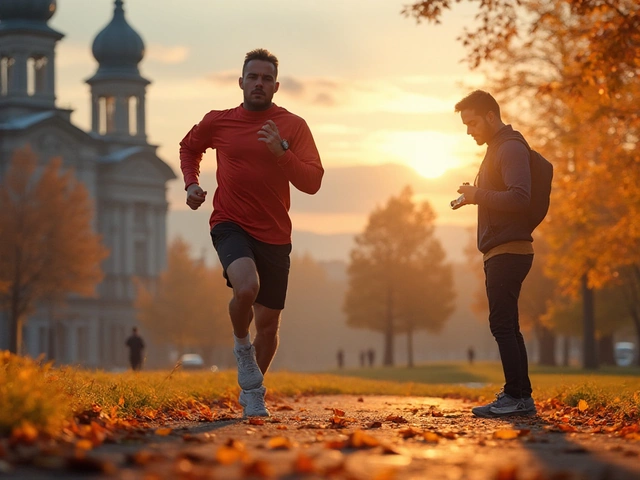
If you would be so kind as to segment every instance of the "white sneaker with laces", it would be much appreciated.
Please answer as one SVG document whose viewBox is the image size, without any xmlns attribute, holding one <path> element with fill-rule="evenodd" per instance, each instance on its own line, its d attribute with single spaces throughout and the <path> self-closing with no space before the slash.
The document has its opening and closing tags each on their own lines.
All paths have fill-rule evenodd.
<svg viewBox="0 0 640 480">
<path fill-rule="evenodd" d="M 250 390 L 258 388 L 263 384 L 263 375 L 257 363 L 255 349 L 253 345 L 244 347 L 234 347 L 234 354 L 237 360 L 238 372 L 238 383 L 242 390 Z"/>
<path fill-rule="evenodd" d="M 262 385 L 261 387 L 249 390 L 242 390 L 239 397 L 239 402 L 243 409 L 243 417 L 258 416 L 269 417 L 270 414 L 266 407 L 264 398 L 266 393 L 266 388 Z"/>
</svg>

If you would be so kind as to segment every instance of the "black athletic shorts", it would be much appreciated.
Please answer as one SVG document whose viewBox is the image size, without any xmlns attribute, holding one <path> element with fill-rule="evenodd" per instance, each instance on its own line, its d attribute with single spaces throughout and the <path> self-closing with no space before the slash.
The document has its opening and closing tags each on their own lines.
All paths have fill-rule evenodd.
<svg viewBox="0 0 640 480">
<path fill-rule="evenodd" d="M 270 244 L 257 240 L 251 236 L 238 225 L 231 222 L 223 222 L 214 226 L 211 231 L 212 241 L 223 268 L 223 274 L 228 286 L 233 287 L 227 275 L 227 268 L 235 260 L 246 257 L 253 259 L 256 264 L 260 287 L 256 302 L 268 308 L 280 310 L 284 309 L 290 265 L 291 244 L 278 245 Z"/>
</svg>

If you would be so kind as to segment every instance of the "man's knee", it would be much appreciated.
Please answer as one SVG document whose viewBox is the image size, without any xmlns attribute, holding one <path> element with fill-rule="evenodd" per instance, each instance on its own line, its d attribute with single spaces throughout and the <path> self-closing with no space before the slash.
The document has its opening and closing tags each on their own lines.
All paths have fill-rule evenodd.
<svg viewBox="0 0 640 480">
<path fill-rule="evenodd" d="M 237 286 L 234 285 L 233 291 L 235 300 L 244 304 L 246 303 L 252 305 L 257 297 L 259 290 L 259 282 L 253 280 L 249 280 L 244 282 Z"/>
</svg>

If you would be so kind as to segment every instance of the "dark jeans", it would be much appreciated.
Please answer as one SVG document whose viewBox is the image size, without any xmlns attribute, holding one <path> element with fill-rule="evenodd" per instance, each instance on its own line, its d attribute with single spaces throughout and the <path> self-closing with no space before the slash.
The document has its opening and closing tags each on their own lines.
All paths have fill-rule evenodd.
<svg viewBox="0 0 640 480">
<path fill-rule="evenodd" d="M 534 255 L 502 254 L 491 258 L 484 263 L 486 289 L 489 306 L 489 317 L 490 329 L 498 345 L 505 379 L 504 392 L 515 398 L 526 398 L 531 397 L 532 389 L 528 373 L 528 362 L 526 349 L 523 337 L 520 331 L 518 309 L 518 300 L 522 284 L 532 265 Z"/>
</svg>

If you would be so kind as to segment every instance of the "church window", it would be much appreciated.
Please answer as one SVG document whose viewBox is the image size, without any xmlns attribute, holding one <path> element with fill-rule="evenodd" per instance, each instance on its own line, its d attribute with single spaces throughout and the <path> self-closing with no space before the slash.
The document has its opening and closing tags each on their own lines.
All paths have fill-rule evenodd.
<svg viewBox="0 0 640 480">
<path fill-rule="evenodd" d="M 11 73 L 14 62 L 13 58 L 7 56 L 3 56 L 0 60 L 0 94 L 3 96 L 7 96 L 9 89 L 9 84 L 11 77 Z"/>
<path fill-rule="evenodd" d="M 129 128 L 129 135 L 133 136 L 137 135 L 137 131 L 138 113 L 137 114 L 138 106 L 138 99 L 135 95 L 128 98 L 128 106 Z"/>
<path fill-rule="evenodd" d="M 103 135 L 115 132 L 115 98 L 112 96 L 101 96 L 99 99 L 99 133 Z"/>
</svg>

